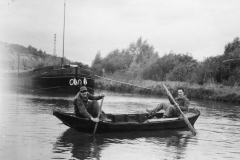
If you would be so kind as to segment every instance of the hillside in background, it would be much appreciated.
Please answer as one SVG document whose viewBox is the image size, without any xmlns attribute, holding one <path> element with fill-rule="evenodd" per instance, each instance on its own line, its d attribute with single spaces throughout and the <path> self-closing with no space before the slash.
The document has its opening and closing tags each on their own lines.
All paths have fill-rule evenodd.
<svg viewBox="0 0 240 160">
<path fill-rule="evenodd" d="M 0 52 L 1 60 L 0 58 L 1 69 L 13 70 L 17 70 L 19 65 L 19 69 L 22 70 L 34 69 L 49 66 L 61 66 L 61 57 L 60 57 L 53 55 L 47 54 L 45 51 L 39 50 L 31 46 L 25 47 L 21 45 L 15 44 L 10 44 L 3 42 L 0 41 Z M 80 66 L 85 68 L 89 68 L 89 66 L 84 64 L 80 62 L 73 62 L 65 58 L 64 59 L 64 64 L 76 64 Z"/>
</svg>

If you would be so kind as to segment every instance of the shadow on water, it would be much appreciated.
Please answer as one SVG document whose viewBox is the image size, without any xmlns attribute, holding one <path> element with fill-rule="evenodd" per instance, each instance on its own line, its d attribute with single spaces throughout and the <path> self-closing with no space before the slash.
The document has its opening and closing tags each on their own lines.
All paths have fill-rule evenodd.
<svg viewBox="0 0 240 160">
<path fill-rule="evenodd" d="M 113 150 L 109 148 L 119 145 L 136 144 L 136 147 L 143 146 L 142 149 L 149 149 L 145 146 L 152 146 L 151 149 L 155 148 L 158 153 L 160 149 L 168 150 L 168 148 L 172 148 L 169 150 L 173 150 L 171 154 L 175 153 L 174 157 L 183 157 L 180 155 L 184 154 L 189 140 L 192 136 L 188 129 L 177 130 L 157 131 L 132 132 L 122 133 L 112 133 L 98 134 L 94 136 L 84 133 L 78 132 L 73 129 L 68 129 L 59 137 L 58 137 L 53 149 L 54 153 L 59 153 L 70 152 L 74 158 L 81 159 L 93 159 L 91 158 L 99 159 L 103 156 L 102 153 L 106 151 L 107 152 L 112 152 L 106 150 Z M 122 151 L 122 154 L 127 154 L 126 152 Z M 118 151 L 113 151 L 117 153 Z"/>
</svg>

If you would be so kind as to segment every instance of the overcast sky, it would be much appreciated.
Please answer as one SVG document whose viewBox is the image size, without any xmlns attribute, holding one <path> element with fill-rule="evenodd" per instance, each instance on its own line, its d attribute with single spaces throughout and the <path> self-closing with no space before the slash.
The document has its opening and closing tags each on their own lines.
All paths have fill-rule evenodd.
<svg viewBox="0 0 240 160">
<path fill-rule="evenodd" d="M 132 42 L 136 42 L 139 37 L 148 41 L 149 44 L 154 46 L 160 57 L 171 51 L 178 53 L 191 53 L 194 58 L 200 61 L 207 57 L 223 54 L 225 45 L 240 35 L 240 0 L 139 0 L 66 0 L 66 17 L 65 40 L 65 55 L 69 60 L 78 61 L 91 65 L 96 54 L 99 50 L 103 58 L 110 52 L 116 49 L 126 49 Z M 63 52 L 63 42 L 64 0 L 0 0 L 0 41 L 22 45 L 26 47 L 30 45 L 38 49 L 45 51 L 49 54 L 52 54 L 54 50 L 54 34 L 56 33 L 57 37 L 56 48 L 57 55 L 61 56 Z"/>
</svg>

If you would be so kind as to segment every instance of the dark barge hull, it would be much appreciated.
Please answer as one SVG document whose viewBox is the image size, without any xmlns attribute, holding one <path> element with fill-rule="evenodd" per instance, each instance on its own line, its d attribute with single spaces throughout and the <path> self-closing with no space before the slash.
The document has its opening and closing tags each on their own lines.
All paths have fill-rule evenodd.
<svg viewBox="0 0 240 160">
<path fill-rule="evenodd" d="M 85 85 L 83 83 L 85 80 L 87 83 L 86 85 L 90 93 L 94 94 L 94 84 L 95 78 L 94 73 L 88 70 L 82 68 L 76 67 L 66 67 L 62 68 L 50 67 L 46 67 L 44 68 L 36 69 L 34 70 L 17 73 L 6 73 L 4 76 L 5 81 L 6 85 L 15 88 L 24 90 L 37 91 L 50 91 L 61 90 L 65 92 L 71 92 L 75 93 L 79 91 L 79 84 Z"/>
<path fill-rule="evenodd" d="M 112 120 L 111 122 L 107 122 L 101 121 L 98 124 L 97 131 L 95 132 L 99 133 L 108 132 L 130 132 L 137 131 L 158 130 L 175 129 L 186 128 L 187 126 L 184 120 L 180 118 L 178 119 L 168 119 L 170 120 L 165 119 L 164 121 L 157 121 L 146 122 L 147 118 L 146 119 L 147 115 L 148 114 L 145 113 L 141 114 L 125 114 L 119 115 L 107 114 L 108 118 Z M 60 119 L 63 123 L 69 127 L 81 132 L 87 132 L 92 133 L 94 129 L 95 125 L 95 123 L 87 119 L 83 118 L 76 117 L 74 114 L 70 113 L 62 113 L 64 112 L 54 110 L 53 115 Z M 192 125 L 194 125 L 200 114 L 199 110 L 192 109 L 190 112 L 185 115 L 188 119 Z M 162 113 L 158 113 L 156 116 L 159 118 L 162 117 Z"/>
</svg>

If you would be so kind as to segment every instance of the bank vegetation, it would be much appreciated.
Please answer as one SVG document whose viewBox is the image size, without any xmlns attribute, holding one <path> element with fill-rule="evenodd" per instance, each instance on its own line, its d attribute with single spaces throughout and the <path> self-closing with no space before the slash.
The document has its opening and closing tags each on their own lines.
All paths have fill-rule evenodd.
<svg viewBox="0 0 240 160">
<path fill-rule="evenodd" d="M 92 63 L 91 69 L 98 75 L 112 79 L 124 82 L 151 88 L 150 90 L 131 86 L 101 79 L 96 80 L 96 88 L 108 89 L 113 91 L 139 93 L 146 94 L 161 95 L 165 94 L 161 87 L 161 83 L 165 82 L 173 93 L 177 87 L 181 86 L 186 88 L 188 97 L 203 99 L 208 99 L 226 102 L 240 103 L 240 68 L 239 64 L 240 56 L 240 42 L 238 37 L 233 40 L 233 41 L 226 44 L 224 48 L 224 53 L 221 55 L 208 57 L 202 61 L 198 61 L 192 57 L 191 53 L 176 53 L 172 51 L 160 57 L 152 45 L 148 44 L 147 40 L 143 40 L 140 38 L 135 42 L 131 43 L 127 48 L 121 50 L 117 49 L 109 53 L 106 57 L 102 57 L 100 52 L 97 53 Z"/>
</svg>

